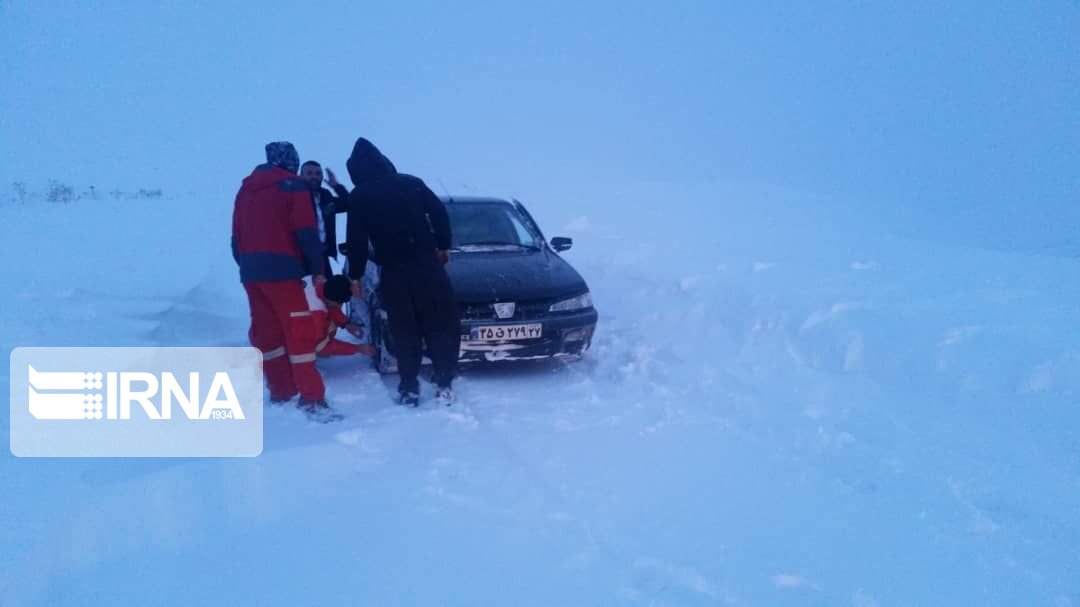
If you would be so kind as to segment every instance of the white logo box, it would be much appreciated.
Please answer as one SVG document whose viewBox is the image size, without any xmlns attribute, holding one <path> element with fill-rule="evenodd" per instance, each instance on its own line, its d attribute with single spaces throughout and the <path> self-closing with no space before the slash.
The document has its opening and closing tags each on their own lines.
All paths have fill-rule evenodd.
<svg viewBox="0 0 1080 607">
<path fill-rule="evenodd" d="M 22 457 L 253 457 L 261 454 L 263 446 L 263 400 L 262 353 L 251 347 L 168 348 L 164 347 L 119 347 L 57 348 L 17 347 L 10 354 L 10 447 L 13 454 Z"/>
</svg>

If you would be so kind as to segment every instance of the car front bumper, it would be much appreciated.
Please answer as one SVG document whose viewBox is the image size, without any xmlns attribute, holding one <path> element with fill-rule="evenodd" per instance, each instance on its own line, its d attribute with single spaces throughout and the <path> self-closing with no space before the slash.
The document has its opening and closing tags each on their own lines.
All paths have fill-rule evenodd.
<svg viewBox="0 0 1080 607">
<path fill-rule="evenodd" d="M 462 333 L 458 360 L 464 362 L 526 360 L 568 356 L 578 356 L 590 347 L 598 317 L 595 307 L 580 311 L 527 321 L 486 321 L 467 319 L 461 321 Z M 471 328 L 527 324 L 540 323 L 544 326 L 540 338 L 501 341 L 497 342 L 474 342 L 469 340 Z"/>
</svg>

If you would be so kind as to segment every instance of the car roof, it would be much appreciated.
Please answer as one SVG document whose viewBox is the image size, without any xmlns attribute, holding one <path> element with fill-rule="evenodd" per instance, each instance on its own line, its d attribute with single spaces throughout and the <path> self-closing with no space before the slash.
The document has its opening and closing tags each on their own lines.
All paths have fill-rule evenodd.
<svg viewBox="0 0 1080 607">
<path fill-rule="evenodd" d="M 478 204 L 482 203 L 491 204 L 502 204 L 513 205 L 511 201 L 502 198 L 478 196 L 442 195 L 438 197 L 446 204 L 464 203 L 465 204 Z"/>
</svg>

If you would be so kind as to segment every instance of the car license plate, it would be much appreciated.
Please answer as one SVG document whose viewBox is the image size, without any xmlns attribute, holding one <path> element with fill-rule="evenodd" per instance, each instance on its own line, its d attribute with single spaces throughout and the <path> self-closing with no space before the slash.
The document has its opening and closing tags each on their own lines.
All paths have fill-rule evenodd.
<svg viewBox="0 0 1080 607">
<path fill-rule="evenodd" d="M 533 324 L 489 326 L 483 326 L 471 328 L 470 335 L 470 341 L 496 341 L 530 339 L 537 339 L 542 337 L 542 323 L 535 323 Z"/>
</svg>

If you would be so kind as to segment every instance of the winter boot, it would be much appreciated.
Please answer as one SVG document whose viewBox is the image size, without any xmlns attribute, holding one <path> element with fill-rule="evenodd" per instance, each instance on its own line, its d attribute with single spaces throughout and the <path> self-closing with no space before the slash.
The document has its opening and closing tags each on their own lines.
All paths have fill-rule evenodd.
<svg viewBox="0 0 1080 607">
<path fill-rule="evenodd" d="M 436 391 L 436 403 L 443 406 L 448 406 L 452 405 L 455 399 L 453 391 L 450 387 L 439 387 Z"/>
<path fill-rule="evenodd" d="M 335 411 L 330 407 L 325 399 L 315 400 L 311 400 L 301 399 L 298 404 L 298 408 L 302 411 L 313 421 L 321 423 L 328 423 L 342 420 L 343 416 Z"/>
<path fill-rule="evenodd" d="M 270 400 L 270 404 L 274 406 L 282 406 L 287 404 L 297 396 L 294 393 L 293 395 L 285 397 L 271 395 Z"/>
<path fill-rule="evenodd" d="M 401 391 L 398 396 L 398 403 L 404 406 L 413 407 L 417 407 L 419 404 L 419 394 L 407 391 Z"/>
</svg>

